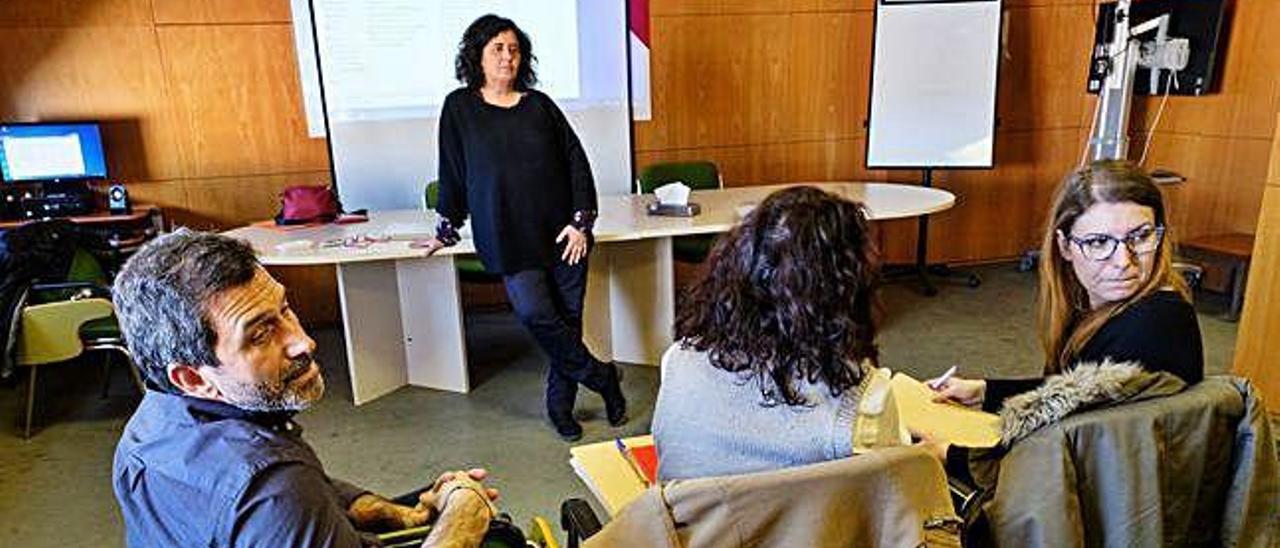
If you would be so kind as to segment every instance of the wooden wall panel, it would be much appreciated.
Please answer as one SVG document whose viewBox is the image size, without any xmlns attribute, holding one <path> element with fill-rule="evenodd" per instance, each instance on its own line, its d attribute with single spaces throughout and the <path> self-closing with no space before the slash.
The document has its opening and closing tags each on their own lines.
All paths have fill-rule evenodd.
<svg viewBox="0 0 1280 548">
<path fill-rule="evenodd" d="M 1280 126 L 1278 126 L 1271 145 L 1269 170 L 1257 226 L 1255 244 L 1234 357 L 1234 372 L 1250 379 L 1262 394 L 1271 413 L 1280 413 L 1280 369 L 1276 357 L 1280 350 Z"/>
<path fill-rule="evenodd" d="M 792 16 L 788 52 L 787 94 L 774 98 L 775 109 L 781 107 L 786 116 L 781 137 L 787 141 L 820 140 L 834 140 L 865 136 L 864 122 L 867 118 L 869 88 L 861 83 L 870 81 L 872 40 L 872 14 L 868 11 L 850 13 L 799 13 Z"/>
<path fill-rule="evenodd" d="M 951 190 L 957 194 L 957 207 L 938 216 L 930 225 L 938 228 L 930 234 L 931 259 L 946 262 L 970 262 L 1014 258 L 1037 246 L 1052 192 L 1060 180 L 1077 162 L 1079 130 L 1075 128 L 997 133 L 996 166 L 994 170 L 960 170 L 948 172 L 941 187 Z"/>
<path fill-rule="evenodd" d="M 181 107 L 184 121 L 189 125 L 190 138 L 178 144 L 188 162 L 187 177 L 210 177 L 252 173 L 275 173 L 329 169 L 325 140 L 308 138 L 301 99 L 291 27 L 284 25 L 237 25 L 233 26 L 165 26 L 158 29 L 175 103 Z"/>
<path fill-rule="evenodd" d="M 157 181 L 128 182 L 126 186 L 131 200 L 136 203 L 147 203 L 157 205 L 162 209 L 167 224 L 171 226 L 183 226 L 189 224 L 184 222 L 183 212 L 188 202 L 184 180 L 165 180 Z"/>
<path fill-rule="evenodd" d="M 291 9 L 289 0 L 154 0 L 153 6 L 155 23 L 160 24 L 232 23 L 291 23 Z"/>
<path fill-rule="evenodd" d="M 781 144 L 726 146 L 667 150 L 661 151 L 637 151 L 636 156 L 637 166 L 663 161 L 709 160 L 716 163 L 720 171 L 726 186 L 747 186 L 765 184 L 786 180 L 785 146 Z"/>
<path fill-rule="evenodd" d="M 112 174 L 127 181 L 173 178 L 180 175 L 180 165 L 174 144 L 187 136 L 177 124 L 170 105 L 154 32 L 149 27 L 87 27 L 71 30 L 60 28 L 40 27 L 4 30 L 3 34 L 8 45 L 0 48 L 0 119 L 22 121 L 59 120 L 103 120 L 104 145 L 109 151 L 109 168 Z"/>
<path fill-rule="evenodd" d="M 1149 154 L 1147 166 L 1172 168 L 1187 177 L 1187 181 L 1169 188 L 1171 224 L 1182 239 L 1227 232 L 1253 233 L 1257 219 L 1270 151 L 1270 142 L 1254 139 L 1157 133 Z"/>
<path fill-rule="evenodd" d="M 639 150 L 697 147 L 712 144 L 721 146 L 765 143 L 776 139 L 787 123 L 779 104 L 786 86 L 787 64 L 786 54 L 790 20 L 788 15 L 732 15 L 728 16 L 661 18 L 653 28 L 652 65 L 666 68 L 652 72 L 653 109 L 660 114 L 653 121 L 636 125 L 636 143 Z"/>
<path fill-rule="evenodd" d="M 1069 5 L 1011 9 L 1006 10 L 1007 44 L 1001 59 L 997 105 L 1001 129 L 1018 130 L 1079 127 L 1088 102 L 1086 98 L 1085 83 L 1092 39 L 1092 17 L 1090 6 Z"/>
<path fill-rule="evenodd" d="M 285 287 L 290 306 L 301 319 L 309 324 L 340 324 L 341 311 L 336 286 L 336 266 L 290 266 L 288 267 L 271 267 L 267 270 Z"/>
<path fill-rule="evenodd" d="M 280 188 L 286 185 L 329 181 L 326 142 L 307 138 L 300 99 L 287 0 L 0 0 L 0 22 L 6 46 L 0 49 L 0 120 L 101 119 L 110 170 L 127 183 L 134 201 L 160 204 L 171 224 L 218 230 L 274 215 Z M 332 268 L 286 277 L 304 320 L 328 322 L 338 318 Z"/>
<path fill-rule="evenodd" d="M 797 8 L 791 0 L 651 0 L 650 5 L 651 16 L 685 15 L 713 15 L 736 14 L 772 13 L 785 13 Z"/>
<path fill-rule="evenodd" d="M 791 9 L 797 12 L 801 12 L 814 11 L 818 12 L 841 11 L 870 11 L 874 10 L 875 4 L 875 0 L 793 0 L 791 3 Z"/>
<path fill-rule="evenodd" d="M 1275 359 L 1280 350 L 1280 183 L 1266 188 L 1256 235 L 1255 245 L 1234 357 L 1234 372 L 1248 378 L 1259 388 L 1271 412 L 1280 413 L 1280 363 Z"/>
<path fill-rule="evenodd" d="M 0 0 L 0 27 L 70 27 L 151 25 L 150 7 L 153 0 Z M 15 44 L 6 40 L 6 48 L 11 47 Z"/>
<path fill-rule="evenodd" d="M 190 227 L 207 230 L 214 230 L 237 226 L 274 217 L 280 210 L 280 193 L 287 186 L 306 184 L 328 184 L 330 179 L 329 171 L 283 174 L 223 177 L 203 179 L 190 179 L 185 181 L 187 200 L 186 212 L 191 218 Z"/>
</svg>

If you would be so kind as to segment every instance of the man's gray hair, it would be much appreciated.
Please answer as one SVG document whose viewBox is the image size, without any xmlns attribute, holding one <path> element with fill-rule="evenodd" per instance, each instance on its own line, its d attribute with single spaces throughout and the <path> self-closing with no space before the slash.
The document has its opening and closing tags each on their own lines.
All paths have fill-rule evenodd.
<svg viewBox="0 0 1280 548">
<path fill-rule="evenodd" d="M 144 246 L 125 263 L 114 284 L 113 299 L 120 325 L 135 363 L 152 387 L 172 393 L 180 392 L 168 381 L 168 365 L 219 366 L 215 351 L 218 336 L 206 311 L 209 300 L 220 292 L 251 282 L 259 266 L 254 251 L 247 243 L 217 234 L 182 229 L 159 237 Z"/>
</svg>

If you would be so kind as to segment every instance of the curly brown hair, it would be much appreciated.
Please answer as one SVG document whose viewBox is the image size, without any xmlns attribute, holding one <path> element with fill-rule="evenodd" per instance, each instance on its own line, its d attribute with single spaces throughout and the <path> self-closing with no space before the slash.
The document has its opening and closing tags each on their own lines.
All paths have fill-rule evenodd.
<svg viewBox="0 0 1280 548">
<path fill-rule="evenodd" d="M 873 313 L 879 277 L 878 251 L 871 238 L 865 206 L 818 189 L 801 186 L 774 192 L 714 245 L 701 277 L 687 289 L 675 321 L 675 339 L 699 351 L 708 352 L 711 365 L 725 371 L 742 372 L 758 381 L 765 406 L 808 404 L 796 386 L 797 381 L 822 382 L 836 398 L 862 381 L 862 360 L 877 361 L 876 330 Z"/>
</svg>

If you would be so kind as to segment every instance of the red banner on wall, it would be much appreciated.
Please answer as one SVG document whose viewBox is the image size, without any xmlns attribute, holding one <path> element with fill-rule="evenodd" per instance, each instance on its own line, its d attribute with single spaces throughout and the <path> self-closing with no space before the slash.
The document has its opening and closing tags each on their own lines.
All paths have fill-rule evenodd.
<svg viewBox="0 0 1280 548">
<path fill-rule="evenodd" d="M 651 120 L 650 84 L 650 33 L 649 0 L 628 0 L 628 10 L 631 76 L 631 94 L 634 120 Z"/>
</svg>

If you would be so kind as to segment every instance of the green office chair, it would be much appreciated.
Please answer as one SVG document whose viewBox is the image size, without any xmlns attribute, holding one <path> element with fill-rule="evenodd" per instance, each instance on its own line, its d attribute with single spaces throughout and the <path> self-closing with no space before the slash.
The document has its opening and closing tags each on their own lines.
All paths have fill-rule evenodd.
<svg viewBox="0 0 1280 548">
<path fill-rule="evenodd" d="M 651 164 L 642 169 L 637 180 L 637 191 L 642 194 L 651 193 L 660 186 L 677 181 L 681 181 L 693 190 L 710 190 L 723 188 L 723 182 L 715 164 L 708 161 L 692 161 L 690 162 L 670 162 Z M 688 263 L 700 263 L 705 259 L 714 243 L 716 235 L 696 235 L 672 238 L 673 255 L 677 260 Z"/>
<path fill-rule="evenodd" d="M 17 344 L 17 365 L 30 367 L 24 421 L 24 438 L 30 438 L 36 392 L 37 372 L 40 366 L 69 361 L 91 351 L 104 351 L 103 373 L 104 377 L 103 398 L 109 385 L 112 352 L 125 356 L 124 363 L 140 393 L 144 391 L 144 384 L 131 360 L 116 319 L 109 295 L 107 275 L 94 255 L 86 249 L 76 248 L 65 281 L 33 284 L 27 294 L 27 301 L 21 310 L 20 329 Z"/>
<path fill-rule="evenodd" d="M 491 283 L 500 281 L 502 277 L 488 272 L 479 258 L 473 254 L 455 256 L 455 264 L 461 279 L 465 281 L 484 283 Z M 439 182 L 434 180 L 427 183 L 424 193 L 424 204 L 426 210 L 434 210 L 438 204 L 439 196 Z"/>
</svg>

